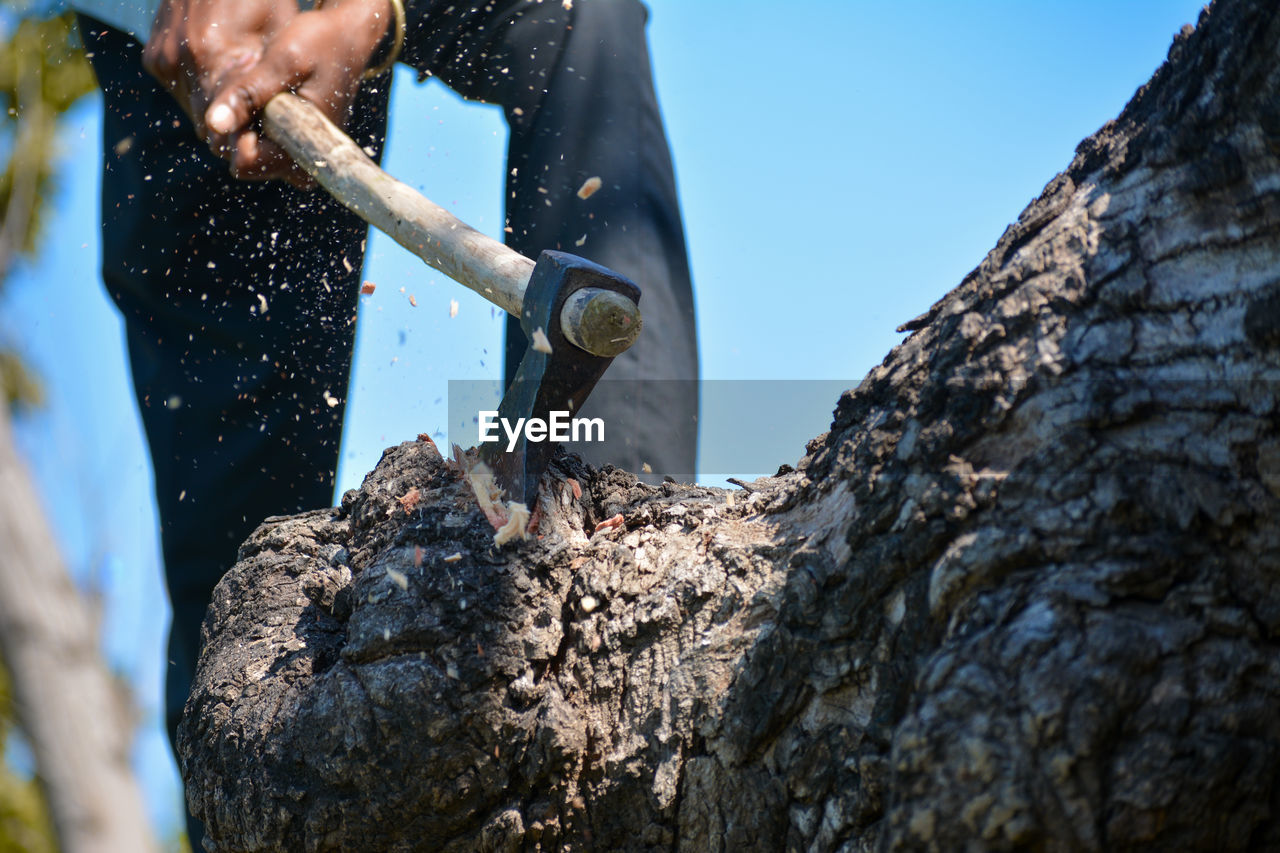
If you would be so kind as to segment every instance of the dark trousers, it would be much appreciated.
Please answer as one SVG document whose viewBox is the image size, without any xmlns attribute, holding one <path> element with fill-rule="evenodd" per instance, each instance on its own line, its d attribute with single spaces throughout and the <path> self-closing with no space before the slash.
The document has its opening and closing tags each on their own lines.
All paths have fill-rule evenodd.
<svg viewBox="0 0 1280 853">
<path fill-rule="evenodd" d="M 136 40 L 84 17 L 80 27 L 105 97 L 102 201 L 103 281 L 124 317 L 132 375 L 153 462 L 165 574 L 173 609 L 165 708 L 171 738 L 182 712 L 200 648 L 199 627 L 214 586 L 235 560 L 237 546 L 265 517 L 330 505 L 351 359 L 365 225 L 322 192 L 303 193 L 281 184 L 238 183 L 197 138 L 174 101 L 143 70 Z M 692 292 L 670 157 L 653 89 L 644 30 L 646 12 L 637 0 L 581 0 L 565 11 L 560 3 L 495 2 L 478 11 L 466 3 L 409 2 L 409 32 L 403 59 L 425 74 L 435 74 L 465 96 L 501 104 L 511 127 L 506 204 L 509 243 L 532 257 L 546 247 L 570 250 L 617 270 L 642 285 L 645 326 L 639 343 L 611 367 L 609 379 L 697 380 L 698 370 Z M 659 471 L 693 473 L 697 403 L 693 382 L 648 383 L 644 395 L 613 381 L 592 396 L 593 413 L 640 425 L 631 458 L 605 459 L 635 471 L 646 461 Z M 380 152 L 385 130 L 389 77 L 383 76 L 361 94 L 349 132 L 361 144 Z M 517 324 L 508 331 L 508 377 L 525 345 Z M 586 205 L 575 192 L 589 176 L 601 176 L 605 187 Z"/>
</svg>

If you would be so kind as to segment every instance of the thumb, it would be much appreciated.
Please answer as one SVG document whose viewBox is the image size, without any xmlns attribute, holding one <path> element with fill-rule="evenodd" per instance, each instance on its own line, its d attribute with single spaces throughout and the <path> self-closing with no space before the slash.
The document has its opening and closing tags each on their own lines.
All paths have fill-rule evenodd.
<svg viewBox="0 0 1280 853">
<path fill-rule="evenodd" d="M 237 86 L 225 88 L 211 103 L 205 113 L 205 124 L 214 133 L 227 136 L 248 126 L 261 105 L 256 103 L 251 90 L 244 90 Z"/>
<path fill-rule="evenodd" d="M 247 70 L 230 76 L 224 81 L 205 112 L 205 124 L 213 133 L 226 136 L 248 127 L 269 100 L 277 94 L 289 89 L 305 76 L 298 69 L 288 70 L 267 58 Z"/>
</svg>

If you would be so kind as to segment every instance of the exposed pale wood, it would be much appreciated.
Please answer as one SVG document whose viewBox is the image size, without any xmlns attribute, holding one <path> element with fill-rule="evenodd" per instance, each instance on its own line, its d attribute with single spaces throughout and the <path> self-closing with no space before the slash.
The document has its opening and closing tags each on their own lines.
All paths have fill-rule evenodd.
<svg viewBox="0 0 1280 853">
<path fill-rule="evenodd" d="M 21 727 L 29 738 L 62 849 L 68 853 L 116 853 L 155 850 L 142 798 L 129 764 L 130 721 L 122 699 L 99 652 L 94 620 L 64 566 L 30 478 L 15 449 L 7 412 L 0 405 L 0 653 L 9 669 Z"/>
<path fill-rule="evenodd" d="M 472 290 L 515 317 L 521 314 L 524 291 L 535 263 L 470 226 L 382 170 L 348 136 L 330 122 L 317 108 L 296 95 L 285 93 L 272 98 L 264 111 L 263 126 L 269 136 L 284 147 L 309 174 L 338 200 L 434 268 Z"/>
<path fill-rule="evenodd" d="M 570 295 L 561 310 L 561 329 L 570 342 L 582 349 L 598 356 L 611 357 L 621 354 L 635 342 L 642 330 L 642 319 L 637 305 L 629 298 L 616 292 L 592 288 L 583 288 Z"/>
</svg>

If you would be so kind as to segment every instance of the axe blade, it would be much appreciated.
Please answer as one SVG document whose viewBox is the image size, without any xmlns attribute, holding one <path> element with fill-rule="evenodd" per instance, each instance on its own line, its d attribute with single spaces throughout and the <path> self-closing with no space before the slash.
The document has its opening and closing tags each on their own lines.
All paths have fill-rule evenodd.
<svg viewBox="0 0 1280 853">
<path fill-rule="evenodd" d="M 524 296 L 520 323 L 528 341 L 533 342 L 537 330 L 545 334 L 552 350 L 549 354 L 528 346 L 514 378 L 499 406 L 499 418 L 511 424 L 536 418 L 548 423 L 552 412 L 568 412 L 570 417 L 576 417 L 586 399 L 613 359 L 589 353 L 570 342 L 561 326 L 562 308 L 570 295 L 585 287 L 616 292 L 638 304 L 641 290 L 628 279 L 604 267 L 568 253 L 547 250 L 539 256 Z M 549 439 L 530 443 L 522 428 L 513 448 L 508 451 L 504 442 L 482 444 L 479 456 L 493 470 L 497 484 L 505 490 L 508 499 L 521 500 L 532 510 L 536 502 L 539 483 L 557 446 Z"/>
</svg>

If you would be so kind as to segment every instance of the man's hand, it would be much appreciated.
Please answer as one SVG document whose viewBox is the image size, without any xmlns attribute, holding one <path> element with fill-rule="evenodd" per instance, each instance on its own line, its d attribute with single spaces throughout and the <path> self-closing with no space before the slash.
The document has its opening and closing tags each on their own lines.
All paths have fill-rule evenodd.
<svg viewBox="0 0 1280 853">
<path fill-rule="evenodd" d="M 308 185 L 309 179 L 279 147 L 260 135 L 255 125 L 259 113 L 272 96 L 290 89 L 318 105 L 339 127 L 345 125 L 362 76 L 380 41 L 394 23 L 390 0 L 332 0 L 316 11 L 299 11 L 293 3 L 268 0 L 164 0 L 144 53 L 144 65 L 176 96 L 214 152 L 228 159 L 234 175 L 248 179 L 284 178 L 297 185 Z"/>
<path fill-rule="evenodd" d="M 295 2 L 270 0 L 162 0 L 143 54 L 143 66 L 167 88 L 190 117 L 200 137 L 206 138 L 205 113 L 214 95 L 231 72 L 250 68 L 261 59 L 264 46 L 299 11 Z"/>
</svg>

